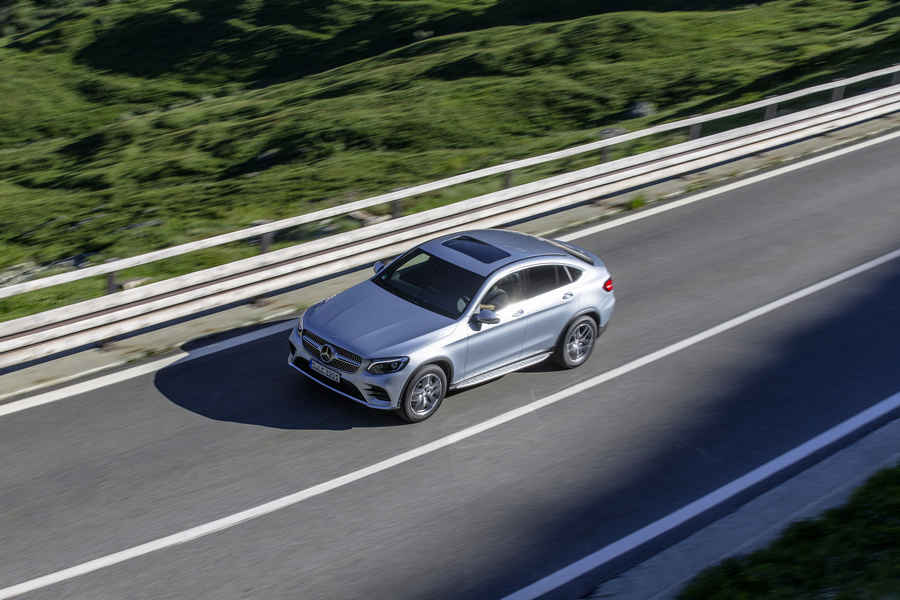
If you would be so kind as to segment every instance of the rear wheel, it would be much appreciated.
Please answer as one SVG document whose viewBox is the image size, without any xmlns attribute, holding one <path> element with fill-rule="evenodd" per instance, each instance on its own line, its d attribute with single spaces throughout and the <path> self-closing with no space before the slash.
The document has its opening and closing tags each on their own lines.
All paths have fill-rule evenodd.
<svg viewBox="0 0 900 600">
<path fill-rule="evenodd" d="M 580 366 L 590 357 L 596 341 L 598 328 L 596 323 L 592 317 L 585 315 L 574 320 L 568 327 L 561 338 L 554 357 L 555 362 L 565 368 L 574 368 Z"/>
<path fill-rule="evenodd" d="M 426 419 L 436 412 L 446 394 L 447 386 L 447 379 L 443 369 L 436 365 L 426 365 L 415 373 L 411 378 L 404 393 L 397 411 L 400 417 L 408 422 L 418 422 Z"/>
</svg>

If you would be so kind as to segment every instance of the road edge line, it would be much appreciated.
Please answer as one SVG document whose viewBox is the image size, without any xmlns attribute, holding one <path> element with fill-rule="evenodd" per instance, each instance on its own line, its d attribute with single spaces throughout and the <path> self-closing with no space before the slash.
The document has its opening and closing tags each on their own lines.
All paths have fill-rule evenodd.
<svg viewBox="0 0 900 600">
<path fill-rule="evenodd" d="M 900 407 L 900 391 L 774 459 L 660 519 L 517 591 L 506 596 L 501 600 L 535 600 L 609 562 L 665 534 L 773 476 L 808 458 L 817 452 L 851 435 Z"/>
</svg>

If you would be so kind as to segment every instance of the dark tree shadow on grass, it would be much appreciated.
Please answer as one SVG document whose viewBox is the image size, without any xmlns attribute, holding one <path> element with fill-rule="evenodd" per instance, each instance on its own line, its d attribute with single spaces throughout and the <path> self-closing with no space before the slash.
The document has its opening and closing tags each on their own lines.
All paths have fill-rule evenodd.
<svg viewBox="0 0 900 600">
<path fill-rule="evenodd" d="M 869 17 L 855 26 L 852 30 L 860 30 L 883 22 L 900 16 L 900 1 L 895 1 L 887 8 Z"/>
<path fill-rule="evenodd" d="M 815 85 L 853 76 L 893 65 L 900 61 L 900 31 L 861 48 L 849 48 L 823 53 L 761 77 L 743 86 L 733 89 L 671 115 L 666 116 L 665 121 L 674 120 L 697 114 L 702 114 L 724 105 L 732 104 L 750 94 L 763 92 L 768 96 L 774 96 Z M 888 75 L 882 83 L 888 80 Z"/>
<path fill-rule="evenodd" d="M 338 6 L 352 18 L 341 20 L 330 15 L 331 5 L 320 0 L 314 2 L 264 1 L 252 15 L 240 0 L 185 0 L 165 10 L 139 13 L 124 19 L 97 35 L 96 39 L 77 54 L 76 60 L 96 68 L 146 77 L 176 74 L 190 78 L 242 80 L 257 86 L 298 78 L 411 45 L 427 31 L 429 36 L 480 30 L 500 26 L 548 22 L 624 10 L 724 10 L 745 4 L 731 0 L 651 0 L 638 6 L 625 1 L 594 3 L 577 0 L 526 2 L 519 0 L 503 0 L 484 10 L 449 8 L 436 4 L 373 3 L 362 12 L 358 6 Z M 255 27 L 246 28 L 234 19 L 249 19 Z"/>
</svg>

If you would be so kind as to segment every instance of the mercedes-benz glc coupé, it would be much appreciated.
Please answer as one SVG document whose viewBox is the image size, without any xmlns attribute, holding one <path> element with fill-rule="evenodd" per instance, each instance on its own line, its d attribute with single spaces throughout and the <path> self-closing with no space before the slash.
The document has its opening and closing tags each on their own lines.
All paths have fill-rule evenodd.
<svg viewBox="0 0 900 600">
<path fill-rule="evenodd" d="M 375 263 L 375 276 L 307 309 L 289 337 L 289 364 L 308 378 L 345 397 L 375 409 L 392 410 L 408 422 L 422 421 L 435 413 L 449 390 L 471 386 L 552 358 L 561 368 L 574 368 L 588 360 L 597 339 L 606 327 L 615 305 L 612 277 L 599 257 L 572 244 L 504 230 L 477 230 L 446 235 L 418 245 L 387 264 Z"/>
</svg>

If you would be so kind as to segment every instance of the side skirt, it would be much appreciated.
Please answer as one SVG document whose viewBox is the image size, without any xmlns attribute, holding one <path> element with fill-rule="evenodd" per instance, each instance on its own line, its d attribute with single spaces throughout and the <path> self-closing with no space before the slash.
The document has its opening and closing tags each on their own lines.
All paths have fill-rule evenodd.
<svg viewBox="0 0 900 600">
<path fill-rule="evenodd" d="M 459 389 L 476 385 L 499 377 L 514 371 L 516 371 L 541 362 L 547 359 L 553 352 L 543 352 L 489 371 L 461 381 L 454 385 L 450 386 L 450 389 Z"/>
</svg>

